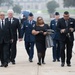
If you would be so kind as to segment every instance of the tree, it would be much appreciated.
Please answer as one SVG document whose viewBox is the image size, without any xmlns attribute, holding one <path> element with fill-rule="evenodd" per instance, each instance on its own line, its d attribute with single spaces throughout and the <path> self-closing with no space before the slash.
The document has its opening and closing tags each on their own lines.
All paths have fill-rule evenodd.
<svg viewBox="0 0 75 75">
<path fill-rule="evenodd" d="M 47 6 L 48 12 L 51 14 L 55 12 L 56 8 L 59 7 L 59 4 L 55 1 L 54 0 L 49 2 L 48 1 Z"/>
<path fill-rule="evenodd" d="M 0 0 L 0 6 L 2 3 L 6 3 L 6 6 L 11 7 L 9 6 L 13 6 L 13 0 Z"/>
<path fill-rule="evenodd" d="M 4 0 L 0 0 L 0 5 L 6 1 Z"/>
<path fill-rule="evenodd" d="M 65 7 L 75 7 L 75 0 L 63 0 L 64 6 Z"/>
<path fill-rule="evenodd" d="M 13 0 L 7 0 L 6 4 L 7 3 L 6 7 L 7 5 L 8 9 L 10 6 L 13 6 Z"/>
<path fill-rule="evenodd" d="M 20 5 L 15 5 L 13 8 L 13 10 L 14 12 L 19 14 L 20 12 L 21 14 L 21 9 L 22 9 Z"/>
</svg>

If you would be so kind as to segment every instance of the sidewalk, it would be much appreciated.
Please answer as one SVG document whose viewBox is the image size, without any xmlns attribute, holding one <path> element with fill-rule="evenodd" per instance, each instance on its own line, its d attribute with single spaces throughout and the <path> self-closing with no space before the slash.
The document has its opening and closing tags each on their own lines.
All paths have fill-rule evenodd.
<svg viewBox="0 0 75 75">
<path fill-rule="evenodd" d="M 63 67 L 61 67 L 61 63 L 59 62 L 52 62 L 52 49 L 51 48 L 47 49 L 45 61 L 47 63 L 45 65 L 39 66 L 37 64 L 37 58 L 36 47 L 35 49 L 33 63 L 31 63 L 28 61 L 28 57 L 24 48 L 24 43 L 22 42 L 18 42 L 17 46 L 18 44 L 17 48 L 18 47 L 17 51 L 16 64 L 14 65 L 11 64 L 11 62 L 7 68 L 2 67 L 4 68 L 0 67 L 0 75 L 75 75 L 75 55 L 73 52 L 72 62 L 72 66 L 71 67 L 67 67 L 65 63 L 65 66 Z M 74 51 L 75 47 L 74 45 L 73 51 L 75 52 L 75 49 Z"/>
</svg>

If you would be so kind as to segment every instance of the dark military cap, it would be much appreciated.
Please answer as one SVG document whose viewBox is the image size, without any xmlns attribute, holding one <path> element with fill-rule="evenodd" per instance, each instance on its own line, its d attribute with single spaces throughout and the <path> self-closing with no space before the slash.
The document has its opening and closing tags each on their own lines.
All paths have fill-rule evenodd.
<svg viewBox="0 0 75 75">
<path fill-rule="evenodd" d="M 59 15 L 59 12 L 55 12 L 55 15 Z"/>
<path fill-rule="evenodd" d="M 33 16 L 33 14 L 31 13 L 29 13 L 29 16 Z"/>
</svg>

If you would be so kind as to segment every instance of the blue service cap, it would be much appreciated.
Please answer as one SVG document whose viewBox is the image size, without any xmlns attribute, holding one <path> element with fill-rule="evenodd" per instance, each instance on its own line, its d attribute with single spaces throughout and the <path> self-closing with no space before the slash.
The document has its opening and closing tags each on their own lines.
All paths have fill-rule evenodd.
<svg viewBox="0 0 75 75">
<path fill-rule="evenodd" d="M 55 12 L 55 15 L 59 15 L 59 12 Z"/>
<path fill-rule="evenodd" d="M 33 16 L 33 14 L 31 13 L 29 13 L 29 16 Z"/>
</svg>

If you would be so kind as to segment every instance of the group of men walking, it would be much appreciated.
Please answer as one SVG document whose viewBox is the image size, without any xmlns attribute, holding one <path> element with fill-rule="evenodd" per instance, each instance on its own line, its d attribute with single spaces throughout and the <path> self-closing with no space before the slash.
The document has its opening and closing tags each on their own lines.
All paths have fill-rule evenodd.
<svg viewBox="0 0 75 75">
<path fill-rule="evenodd" d="M 17 51 L 16 44 L 17 46 L 17 41 L 19 38 L 19 41 L 22 41 L 23 36 L 24 36 L 25 46 L 25 48 L 29 57 L 30 58 L 28 58 L 30 62 L 33 62 L 34 49 L 35 37 L 32 33 L 33 28 L 36 26 L 36 21 L 33 20 L 33 15 L 34 14 L 30 13 L 27 20 L 26 18 L 24 22 L 24 20 L 22 21 L 22 25 L 20 24 L 19 19 L 15 18 L 13 15 L 14 14 L 13 10 L 8 10 L 7 15 L 8 13 L 8 17 L 6 18 L 5 19 L 5 15 L 2 11 L 0 14 L 0 53 L 1 67 L 7 67 L 9 62 L 12 62 L 12 64 L 15 64 L 15 60 Z M 71 66 L 71 62 L 72 52 L 74 37 L 73 33 L 75 29 L 75 19 L 69 17 L 69 12 L 65 11 L 63 17 L 64 18 L 59 18 L 59 14 L 57 11 L 55 14 L 55 19 L 50 22 L 50 29 L 54 30 L 54 34 L 51 35 L 53 39 L 53 45 L 54 43 L 53 50 L 53 62 L 57 61 L 55 60 L 60 61 L 60 56 L 61 58 L 61 66 L 63 67 L 65 64 L 65 50 L 66 48 L 67 58 L 66 60 L 67 66 Z M 18 29 L 18 34 L 17 32 Z M 25 34 L 25 37 L 24 35 Z"/>
<path fill-rule="evenodd" d="M 6 19 L 5 16 L 4 12 L 0 12 L 0 53 L 1 67 L 7 67 L 10 62 L 13 64 L 15 64 L 15 60 L 17 52 L 17 41 L 19 38 L 19 42 L 20 40 L 21 42 L 25 32 L 24 42 L 25 40 L 25 46 L 27 53 L 29 57 L 29 61 L 32 62 L 33 57 L 34 53 L 34 43 L 35 39 L 34 35 L 31 34 L 32 29 L 35 25 L 36 23 L 37 22 L 33 20 L 33 14 L 31 13 L 29 14 L 28 21 L 27 19 L 24 26 L 22 21 L 21 24 L 19 20 L 19 19 L 16 18 L 12 15 L 14 14 L 13 10 L 8 10 L 7 15 L 8 13 L 8 17 Z"/>
<path fill-rule="evenodd" d="M 21 36 L 21 29 L 20 24 L 18 19 L 13 17 L 13 13 L 14 14 L 12 10 L 8 10 L 7 15 L 8 13 L 8 17 L 6 19 L 5 16 L 4 12 L 1 12 L 0 15 L 0 57 L 1 63 L 1 67 L 7 67 L 9 62 L 12 62 L 12 64 L 15 64 L 16 52 L 17 51 L 16 48 L 17 38 L 19 38 L 20 40 Z M 17 36 L 17 29 L 18 31 L 18 35 L 20 36 Z"/>
</svg>

